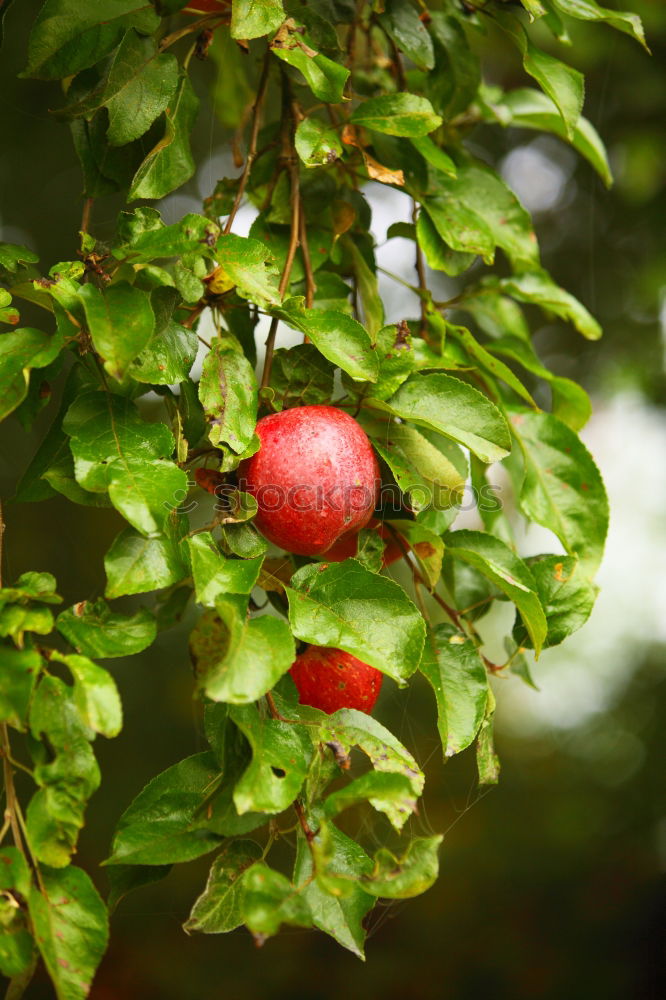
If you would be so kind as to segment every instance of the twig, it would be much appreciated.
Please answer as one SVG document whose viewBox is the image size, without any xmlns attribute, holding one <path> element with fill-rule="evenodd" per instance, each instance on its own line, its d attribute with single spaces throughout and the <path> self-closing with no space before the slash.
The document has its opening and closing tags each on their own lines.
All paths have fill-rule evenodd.
<svg viewBox="0 0 666 1000">
<path fill-rule="evenodd" d="M 4 783 L 6 798 L 5 823 L 9 822 L 14 842 L 17 848 L 24 854 L 20 829 L 17 816 L 17 799 L 13 779 L 13 773 L 10 761 L 11 751 L 7 724 L 3 722 L 0 727 L 0 737 L 2 749 Z"/>
<path fill-rule="evenodd" d="M 91 212 L 94 200 L 92 197 L 84 199 L 80 231 L 85 234 L 87 234 L 89 230 Z"/>
<path fill-rule="evenodd" d="M 182 38 L 205 27 L 212 27 L 215 21 L 219 22 L 213 30 L 223 24 L 228 22 L 228 15 L 221 16 L 221 13 L 209 13 L 188 25 L 163 37 L 158 46 L 160 52 L 162 52 L 176 43 Z"/>
<path fill-rule="evenodd" d="M 279 299 L 283 299 L 289 285 L 292 268 L 299 243 L 301 210 L 299 166 L 294 147 L 295 109 L 291 102 L 291 96 L 288 78 L 283 71 L 282 134 L 282 158 L 288 165 L 290 180 L 290 200 L 291 218 L 290 239 L 278 291 Z M 261 388 L 267 387 L 270 379 L 278 321 L 275 316 L 271 323 L 266 342 L 266 351 L 261 384 Z"/>
<path fill-rule="evenodd" d="M 267 49 L 265 56 L 256 97 L 252 112 L 252 122 L 247 154 L 244 168 L 241 175 L 237 192 L 232 208 L 224 227 L 223 234 L 229 234 L 242 200 L 252 166 L 256 156 L 261 110 L 265 96 L 268 79 L 271 54 L 270 49 Z"/>
<path fill-rule="evenodd" d="M 312 308 L 316 287 L 309 248 L 307 233 L 306 221 L 301 201 L 299 213 L 300 229 L 300 244 L 304 263 L 305 281 L 305 304 L 307 308 Z"/>
<path fill-rule="evenodd" d="M 422 250 L 417 239 L 415 240 L 416 252 L 415 264 L 418 277 L 418 281 L 420 296 L 420 307 L 421 317 L 420 332 L 423 336 L 427 327 L 427 316 L 428 312 L 427 303 L 428 294 L 424 259 Z M 418 207 L 415 199 L 413 205 L 412 219 L 416 229 L 418 215 Z"/>
<path fill-rule="evenodd" d="M 418 581 L 427 588 L 430 595 L 440 606 L 446 613 L 453 623 L 460 631 L 464 631 L 458 612 L 453 608 L 449 606 L 439 594 L 429 588 L 427 582 L 416 565 L 410 563 L 414 577 Z M 385 526 L 389 531 L 403 552 L 403 556 L 408 558 L 409 552 L 404 543 L 400 535 L 390 523 L 384 522 Z"/>
</svg>

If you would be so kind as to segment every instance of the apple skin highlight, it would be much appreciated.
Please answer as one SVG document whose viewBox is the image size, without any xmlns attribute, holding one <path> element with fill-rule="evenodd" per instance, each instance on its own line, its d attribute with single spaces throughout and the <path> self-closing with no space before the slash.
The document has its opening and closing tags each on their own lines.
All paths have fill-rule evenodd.
<svg viewBox="0 0 666 1000">
<path fill-rule="evenodd" d="M 239 488 L 255 497 L 259 509 L 254 523 L 267 539 L 288 552 L 308 556 L 323 555 L 345 534 L 357 532 L 367 524 L 373 514 L 380 488 L 379 466 L 368 437 L 355 419 L 338 408 L 322 405 L 312 405 L 285 410 L 262 418 L 255 429 L 262 444 L 258 452 L 240 464 L 238 472 Z"/>
</svg>

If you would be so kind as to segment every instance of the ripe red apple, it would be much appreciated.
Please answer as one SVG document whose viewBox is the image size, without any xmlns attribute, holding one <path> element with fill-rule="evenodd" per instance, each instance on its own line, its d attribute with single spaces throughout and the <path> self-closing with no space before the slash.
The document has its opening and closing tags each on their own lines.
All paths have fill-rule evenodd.
<svg viewBox="0 0 666 1000">
<path fill-rule="evenodd" d="M 320 404 L 289 409 L 261 418 L 256 429 L 262 445 L 258 452 L 239 466 L 239 488 L 255 496 L 258 506 L 255 525 L 273 543 L 289 552 L 309 556 L 323 554 L 346 533 L 360 530 L 369 521 L 376 503 L 380 482 L 378 463 L 368 437 L 356 420 L 338 408 Z"/>
<path fill-rule="evenodd" d="M 366 526 L 368 530 L 376 529 L 379 535 L 386 544 L 381 565 L 387 567 L 402 557 L 403 551 L 391 531 L 375 518 L 371 518 Z M 342 561 L 356 556 L 358 548 L 358 531 L 344 534 L 325 554 L 326 560 L 330 562 Z"/>
<path fill-rule="evenodd" d="M 182 11 L 185 13 L 192 13 L 199 14 L 216 13 L 221 12 L 225 5 L 219 0 L 190 0 Z"/>
<path fill-rule="evenodd" d="M 329 714 L 343 708 L 353 708 L 369 714 L 374 706 L 380 691 L 383 675 L 380 671 L 338 648 L 309 646 L 296 660 L 289 670 L 298 690 L 300 703 L 320 709 Z"/>
</svg>

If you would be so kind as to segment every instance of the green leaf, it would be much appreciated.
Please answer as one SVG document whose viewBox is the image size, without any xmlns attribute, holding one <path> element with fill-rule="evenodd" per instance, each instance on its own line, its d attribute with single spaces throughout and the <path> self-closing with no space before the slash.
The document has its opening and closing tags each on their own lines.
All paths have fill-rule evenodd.
<svg viewBox="0 0 666 1000">
<path fill-rule="evenodd" d="M 604 144 L 593 125 L 585 118 L 581 116 L 573 127 L 572 132 L 568 134 L 555 103 L 545 94 L 538 90 L 527 88 L 519 88 L 503 95 L 497 106 L 502 124 L 550 132 L 571 143 L 580 154 L 585 157 L 597 172 L 607 187 L 612 185 L 612 175 Z"/>
<path fill-rule="evenodd" d="M 161 880 L 171 871 L 171 865 L 156 866 L 126 865 L 114 865 L 107 868 L 107 876 L 109 884 L 109 893 L 106 901 L 111 914 L 117 906 L 128 894 L 134 890 Z"/>
<path fill-rule="evenodd" d="M 381 898 L 398 899 L 411 898 L 424 892 L 434 884 L 438 875 L 438 849 L 444 837 L 440 835 L 426 838 L 414 838 L 402 856 L 397 857 L 384 847 L 375 854 L 373 872 L 362 881 L 363 889 L 368 893 Z"/>
<path fill-rule="evenodd" d="M 461 452 L 457 465 L 439 448 L 413 427 L 396 423 L 386 424 L 379 421 L 363 418 L 361 422 L 379 455 L 388 465 L 412 510 L 416 512 L 429 509 L 444 510 L 461 503 L 467 475 L 466 463 Z"/>
<path fill-rule="evenodd" d="M 358 878 L 369 873 L 371 866 L 370 859 L 360 845 L 344 834 L 333 823 L 321 823 L 314 840 L 309 844 L 300 834 L 297 843 L 297 854 L 294 871 L 294 881 L 310 909 L 312 922 L 319 930 L 329 934 L 341 945 L 363 960 L 365 933 L 362 920 L 374 904 L 374 900 L 360 886 Z M 334 894 L 327 889 L 326 879 L 312 878 L 313 866 L 311 846 L 326 858 L 326 878 L 333 878 L 337 884 L 345 883 L 345 891 Z M 325 839 L 324 847 L 320 850 L 320 842 Z"/>
<path fill-rule="evenodd" d="M 132 378 L 140 382 L 161 385 L 172 385 L 183 382 L 188 376 L 196 357 L 198 346 L 198 334 L 170 318 L 161 329 L 157 329 L 147 346 L 133 361 L 129 369 Z"/>
<path fill-rule="evenodd" d="M 541 363 L 530 341 L 507 335 L 488 344 L 488 350 L 492 353 L 496 353 L 518 362 L 529 371 L 545 380 L 550 384 L 552 395 L 552 409 L 554 414 L 575 431 L 580 430 L 587 422 L 591 414 L 591 402 L 584 389 L 571 379 L 555 375 Z"/>
<path fill-rule="evenodd" d="M 277 411 L 297 405 L 310 405 L 330 402 L 334 387 L 334 366 L 324 357 L 314 345 L 302 344 L 288 349 L 278 349 L 274 354 L 271 372 L 270 388 L 272 392 L 271 401 L 272 408 Z"/>
<path fill-rule="evenodd" d="M 387 94 L 366 100 L 355 108 L 350 117 L 351 123 L 386 134 L 416 138 L 426 135 L 438 128 L 442 123 L 442 118 L 434 111 L 432 106 L 426 98 L 407 93 Z"/>
<path fill-rule="evenodd" d="M 433 688 L 437 702 L 438 718 L 438 728 L 445 758 L 459 753 L 472 743 L 484 718 L 488 696 L 488 681 L 485 668 L 478 651 L 471 639 L 451 625 L 441 623 L 429 633 L 424 650 L 424 655 L 419 668 Z"/>
<path fill-rule="evenodd" d="M 379 20 L 382 27 L 395 43 L 398 48 L 418 67 L 423 70 L 432 70 L 435 64 L 433 44 L 427 30 L 410 0 L 387 0 L 384 13 L 380 16 Z"/>
<path fill-rule="evenodd" d="M 600 339 L 602 332 L 599 324 L 583 305 L 572 295 L 555 284 L 546 271 L 539 271 L 500 280 L 500 286 L 503 291 L 520 301 L 536 304 L 545 310 L 571 322 L 584 337 L 591 340 Z"/>
<path fill-rule="evenodd" d="M 500 539 L 483 532 L 462 530 L 447 533 L 447 552 L 452 556 L 475 567 L 488 579 L 502 590 L 517 607 L 529 632 L 537 655 L 541 650 L 547 631 L 547 623 L 532 574 L 526 564 Z"/>
<path fill-rule="evenodd" d="M 307 168 L 330 164 L 342 156 L 343 148 L 337 133 L 334 129 L 318 119 L 311 117 L 302 120 L 297 127 L 295 135 L 295 147 L 300 158 Z"/>
<path fill-rule="evenodd" d="M 39 330 L 28 327 L 10 330 L 0 335 L 0 421 L 12 412 L 26 397 L 29 385 L 30 369 L 47 367 L 59 353 L 63 345 L 62 337 L 58 334 L 48 334 Z"/>
<path fill-rule="evenodd" d="M 256 377 L 253 369 L 243 352 L 236 338 L 229 334 L 215 339 L 204 361 L 199 387 L 199 397 L 204 409 L 209 426 L 209 439 L 213 445 L 227 444 L 236 455 L 241 455 L 252 442 L 256 423 L 258 402 Z"/>
<path fill-rule="evenodd" d="M 432 590 L 436 585 L 441 575 L 444 546 L 442 539 L 431 530 L 420 523 L 405 519 L 384 521 L 383 523 L 404 539 L 405 548 L 409 548 L 416 556 L 422 568 L 427 583 Z"/>
<path fill-rule="evenodd" d="M 162 198 L 187 181 L 195 171 L 195 163 L 190 149 L 189 138 L 199 107 L 199 101 L 187 76 L 182 75 L 174 96 L 165 112 L 165 134 L 147 155 L 139 167 L 132 181 L 128 196 L 129 201 L 145 198 Z"/>
<path fill-rule="evenodd" d="M 112 855 L 104 864 L 159 865 L 188 861 L 208 853 L 220 844 L 224 836 L 243 833 L 262 823 L 264 818 L 251 814 L 240 819 L 231 801 L 231 786 L 223 784 L 223 777 L 212 752 L 204 752 L 186 758 L 155 777 L 137 796 L 120 818 L 114 838 Z"/>
<path fill-rule="evenodd" d="M 490 463 L 506 456 L 511 448 L 510 434 L 503 415 L 488 398 L 468 384 L 448 375 L 438 373 L 425 375 L 417 374 L 411 376 L 387 402 L 372 401 L 374 405 L 410 422 L 437 432 L 464 445 L 485 462 Z"/>
<path fill-rule="evenodd" d="M 311 709 L 304 710 L 302 705 L 298 710 L 308 722 L 312 716 L 319 726 L 318 733 L 319 742 L 333 749 L 337 757 L 347 758 L 352 747 L 356 746 L 364 752 L 377 772 L 393 774 L 407 778 L 410 784 L 412 800 L 420 796 L 424 785 L 424 776 L 415 759 L 390 732 L 372 717 L 353 709 L 341 709 L 329 716 Z M 393 822 L 402 818 L 399 813 L 395 814 L 389 809 L 387 813 Z"/>
<path fill-rule="evenodd" d="M 474 99 L 481 81 L 481 69 L 476 47 L 470 44 L 461 19 L 437 10 L 430 10 L 430 31 L 433 38 L 435 53 L 435 64 L 433 72 L 427 74 L 425 81 L 426 91 L 437 111 L 450 120 L 465 110 Z"/>
<path fill-rule="evenodd" d="M 79 296 L 82 301 L 88 326 L 94 347 L 103 359 L 106 371 L 119 381 L 123 379 L 133 361 L 147 345 L 154 331 L 155 319 L 148 293 L 124 282 L 119 282 L 102 291 L 93 284 L 86 284 L 79 290 Z"/>
<path fill-rule="evenodd" d="M 315 43 L 303 25 L 290 17 L 282 26 L 270 45 L 272 51 L 277 57 L 300 71 L 305 79 L 312 92 L 320 101 L 332 104 L 342 103 L 344 88 L 350 72 L 342 63 L 333 60 L 316 51 Z"/>
<path fill-rule="evenodd" d="M 178 222 L 168 226 L 163 225 L 158 212 L 145 206 L 137 207 L 132 213 L 122 213 L 121 220 L 123 228 L 121 234 L 127 239 L 113 250 L 113 256 L 119 260 L 130 259 L 133 263 L 140 262 L 146 263 L 158 259 L 190 255 L 211 257 L 214 253 L 214 248 L 220 233 L 220 227 L 214 222 L 196 213 L 188 213 Z"/>
<path fill-rule="evenodd" d="M 60 871 L 41 869 L 43 891 L 33 886 L 28 897 L 28 907 L 38 946 L 59 1000 L 83 1000 L 88 996 L 97 967 L 106 949 L 108 938 L 108 918 L 106 908 L 88 875 L 80 868 L 72 866 Z"/>
<path fill-rule="evenodd" d="M 378 334 L 384 324 L 384 311 L 383 302 L 379 292 L 376 272 L 369 265 L 365 257 L 353 240 L 345 237 L 341 244 L 344 253 L 348 253 L 351 259 L 358 295 L 362 306 L 364 323 L 374 344 Z M 384 328 L 388 330 L 395 332 L 395 328 Z"/>
<path fill-rule="evenodd" d="M 583 626 L 591 614 L 599 589 L 582 575 L 577 559 L 571 556 L 545 555 L 531 559 L 529 563 L 547 619 L 548 631 L 544 647 L 556 645 Z M 514 639 L 520 646 L 529 647 L 532 641 L 518 615 L 513 632 Z"/>
<path fill-rule="evenodd" d="M 270 33 L 278 28 L 284 19 L 285 15 L 281 0 L 233 0 L 232 8 L 231 31 L 232 38 L 244 40 L 260 37 Z"/>
<path fill-rule="evenodd" d="M 235 286 L 240 296 L 260 305 L 279 303 L 278 280 L 279 270 L 275 265 L 273 255 L 268 247 L 258 240 L 242 237 L 232 234 L 225 234 L 219 238 L 216 255 L 221 272 Z"/>
<path fill-rule="evenodd" d="M 36 253 L 25 246 L 6 242 L 0 242 L 0 268 L 14 275 L 20 266 L 33 263 L 39 262 L 39 257 Z"/>
<path fill-rule="evenodd" d="M 37 677 L 42 668 L 42 659 L 38 652 L 30 649 L 18 650 L 3 644 L 0 648 L 0 721 L 8 723 L 18 729 L 24 729 L 29 705 Z"/>
<path fill-rule="evenodd" d="M 63 599 L 56 592 L 56 581 L 51 573 L 27 572 L 19 577 L 14 587 L 5 587 L 0 590 L 0 606 L 12 602 L 26 603 L 33 600 L 49 604 L 61 604 Z"/>
<path fill-rule="evenodd" d="M 48 80 L 71 76 L 83 69 L 92 66 L 113 49 L 128 29 L 133 28 L 144 34 L 150 34 L 158 28 L 161 20 L 152 7 L 141 0 L 95 0 L 94 4 L 81 5 L 78 0 L 47 0 L 34 22 L 28 46 L 28 64 L 21 76 Z"/>
<path fill-rule="evenodd" d="M 531 519 L 553 531 L 569 554 L 578 555 L 582 572 L 591 576 L 596 572 L 601 561 L 608 525 L 608 501 L 601 476 L 590 454 L 574 432 L 551 414 L 514 412 L 512 416 L 512 426 L 523 452 L 525 466 L 519 501 L 522 510 Z"/>
<path fill-rule="evenodd" d="M 128 656 L 140 652 L 150 646 L 156 636 L 156 627 L 154 617 L 146 608 L 142 608 L 132 615 L 125 615 L 112 611 L 102 598 L 93 602 L 83 601 L 62 612 L 57 619 L 56 627 L 77 651 L 89 657 L 100 658 Z"/>
<path fill-rule="evenodd" d="M 197 601 L 207 607 L 213 608 L 217 599 L 227 594 L 250 594 L 257 581 L 263 559 L 229 559 L 223 555 L 210 532 L 200 532 L 187 538 L 192 566 Z"/>
<path fill-rule="evenodd" d="M 0 637 L 12 637 L 17 645 L 22 646 L 24 634 L 27 631 L 42 635 L 48 635 L 53 629 L 53 616 L 49 609 L 41 607 L 35 608 L 15 606 L 10 606 L 0 609 Z"/>
<path fill-rule="evenodd" d="M 187 478 L 185 473 L 170 461 L 163 461 L 161 456 L 171 454 L 174 442 L 171 432 L 161 423 L 149 424 L 142 420 L 133 404 L 128 400 L 101 392 L 82 393 L 69 409 L 63 423 L 64 430 L 71 436 L 70 445 L 74 458 L 77 481 L 86 489 L 101 493 L 107 489 L 112 503 L 135 528 L 146 535 L 160 534 L 170 514 L 187 492 Z"/>
<path fill-rule="evenodd" d="M 642 23 L 638 14 L 612 10 L 600 6 L 593 0 L 553 0 L 554 6 L 561 12 L 577 19 L 588 21 L 604 21 L 617 30 L 627 34 L 639 41 L 649 53 L 645 38 Z"/>
<path fill-rule="evenodd" d="M 110 146 L 122 146 L 144 135 L 156 119 L 164 112 L 168 113 L 170 102 L 174 99 L 179 81 L 179 66 L 176 58 L 170 52 L 152 56 L 142 64 L 137 65 L 136 60 L 128 60 L 128 74 L 122 77 L 122 86 L 117 86 L 117 80 L 113 80 L 113 96 L 104 95 L 109 117 L 107 136 Z"/>
<path fill-rule="evenodd" d="M 252 840 L 237 840 L 225 845 L 212 864 L 204 891 L 195 902 L 184 928 L 187 932 L 196 931 L 209 934 L 226 933 L 243 924 L 242 901 L 246 881 L 245 876 L 248 871 L 262 856 L 262 849 Z"/>
<path fill-rule="evenodd" d="M 51 658 L 68 666 L 75 681 L 73 699 L 82 720 L 91 730 L 108 738 L 113 738 L 122 730 L 122 708 L 119 694 L 113 677 L 103 668 L 98 666 L 85 656 L 77 655 L 65 655 L 53 650 Z"/>
<path fill-rule="evenodd" d="M 494 697 L 491 691 L 487 712 L 479 733 L 476 750 L 476 757 L 479 785 L 481 789 L 498 784 L 500 771 L 500 762 L 494 748 L 493 731 L 493 723 L 495 703 Z"/>
<path fill-rule="evenodd" d="M 287 300 L 283 307 L 273 310 L 273 314 L 277 316 L 289 326 L 302 332 L 311 340 L 324 357 L 354 378 L 375 382 L 378 376 L 379 364 L 369 335 L 358 321 L 344 313 L 331 310 L 308 309 L 303 306 L 303 299 L 299 297 Z"/>
<path fill-rule="evenodd" d="M 513 193 L 492 169 L 477 160 L 467 159 L 458 163 L 455 179 L 438 173 L 432 196 L 424 197 L 424 207 L 440 236 L 453 250 L 481 255 L 486 263 L 493 263 L 496 246 L 502 248 L 514 268 L 530 269 L 539 265 L 539 252 L 530 217 Z"/>
<path fill-rule="evenodd" d="M 416 228 L 416 237 L 419 245 L 425 256 L 428 266 L 434 270 L 441 270 L 451 276 L 457 276 L 469 268 L 474 262 L 476 258 L 476 251 L 470 253 L 453 250 L 444 241 L 427 211 L 427 204 L 425 210 L 420 211 Z M 450 227 L 449 220 L 445 215 L 440 218 L 440 224 L 452 239 L 458 240 L 462 234 L 451 235 L 453 231 Z M 491 242 L 490 235 L 484 232 L 482 236 L 488 246 Z M 463 208 L 465 217 L 461 223 L 465 226 L 468 215 Z M 477 219 L 472 219 L 472 226 L 476 225 Z"/>
<path fill-rule="evenodd" d="M 289 601 L 289 620 L 295 636 L 309 643 L 340 648 L 389 675 L 402 686 L 418 665 L 424 643 L 425 625 L 420 613 L 399 585 L 366 569 L 353 558 L 330 566 L 312 564 L 302 568 L 292 578 L 292 586 L 286 588 Z"/>
<path fill-rule="evenodd" d="M 31 875 L 23 854 L 15 847 L 6 847 L 0 853 L 0 972 L 9 978 L 15 977 L 33 968 L 34 942 L 27 925 L 25 912 L 20 907 L 15 892 L 26 898 L 30 891 Z"/>
<path fill-rule="evenodd" d="M 431 166 L 443 173 L 454 178 L 457 176 L 457 168 L 453 159 L 428 136 L 414 137 L 410 139 L 412 145 Z"/>
<path fill-rule="evenodd" d="M 299 926 L 310 927 L 313 921 L 308 906 L 303 897 L 284 875 L 271 869 L 262 862 L 258 862 L 249 869 L 244 879 L 244 890 L 241 903 L 243 921 L 258 941 L 262 942 L 267 938 L 275 934 L 283 923 Z"/>
<path fill-rule="evenodd" d="M 287 808 L 297 797 L 305 779 L 313 751 L 310 738 L 304 727 L 273 719 L 262 719 L 254 705 L 239 706 L 235 705 L 229 709 L 229 716 L 246 737 L 252 749 L 252 760 L 234 788 L 233 799 L 240 816 L 251 812 L 278 813 Z"/>
<path fill-rule="evenodd" d="M 584 78 L 582 73 L 536 47 L 531 41 L 521 22 L 513 15 L 498 11 L 494 15 L 497 22 L 511 38 L 522 55 L 524 68 L 527 74 L 533 77 L 558 108 L 563 122 L 567 137 L 571 139 L 582 110 L 584 98 Z"/>
<path fill-rule="evenodd" d="M 105 570 L 107 576 L 106 597 L 114 598 L 129 594 L 143 593 L 170 586 L 187 576 L 187 567 L 176 544 L 169 537 L 145 538 L 127 527 L 116 537 L 104 559 Z"/>
<path fill-rule="evenodd" d="M 490 373 L 493 378 L 499 379 L 507 385 L 521 398 L 536 410 L 537 405 L 530 394 L 522 383 L 508 366 L 494 357 L 484 346 L 479 343 L 467 328 L 447 323 L 447 333 L 451 335 L 462 344 L 470 358 L 476 362 L 479 368 L 484 369 Z"/>
<path fill-rule="evenodd" d="M 107 135 L 110 144 L 114 146 L 126 144 L 142 136 L 159 115 L 165 110 L 175 91 L 178 81 L 178 62 L 172 54 L 158 54 L 154 38 L 145 38 L 133 30 L 128 30 L 110 59 L 105 74 L 96 86 L 84 96 L 55 113 L 63 117 L 89 117 L 97 109 L 106 106 L 109 113 L 109 127 Z"/>
<path fill-rule="evenodd" d="M 407 820 L 416 810 L 416 801 L 410 780 L 404 776 L 396 773 L 388 773 L 372 771 L 363 775 L 328 795 L 324 802 L 324 813 L 327 818 L 331 818 L 348 808 L 367 801 L 377 810 L 387 815 L 395 829 L 399 831 Z"/>
<path fill-rule="evenodd" d="M 245 608 L 239 609 L 238 602 L 220 597 L 216 605 L 216 614 L 210 611 L 201 617 L 191 636 L 190 647 L 199 686 L 212 700 L 244 705 L 256 700 L 272 688 L 289 669 L 294 661 L 296 653 L 293 639 L 286 621 L 269 615 L 248 619 Z"/>
</svg>

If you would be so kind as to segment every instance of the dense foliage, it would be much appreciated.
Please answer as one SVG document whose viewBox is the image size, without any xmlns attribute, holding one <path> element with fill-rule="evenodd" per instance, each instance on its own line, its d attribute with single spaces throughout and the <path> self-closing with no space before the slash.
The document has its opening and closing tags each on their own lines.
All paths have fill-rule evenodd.
<svg viewBox="0 0 666 1000">
<path fill-rule="evenodd" d="M 559 643 L 584 623 L 593 606 L 608 517 L 604 485 L 578 434 L 590 415 L 589 400 L 580 386 L 545 369 L 532 345 L 526 317 L 535 305 L 595 340 L 601 332 L 594 318 L 543 269 L 529 215 L 493 168 L 475 157 L 465 139 L 485 123 L 545 130 L 572 144 L 610 184 L 605 147 L 582 110 L 583 76 L 548 52 L 548 33 L 562 41 L 569 17 L 606 22 L 644 42 L 639 19 L 584 0 L 526 0 L 525 4 L 396 2 L 230 3 L 47 0 L 31 32 L 25 77 L 63 81 L 63 105 L 52 112 L 69 124 L 85 180 L 80 257 L 40 270 L 30 248 L 0 243 L 0 409 L 29 427 L 45 405 L 54 408 L 49 431 L 19 484 L 15 502 L 36 503 L 59 492 L 74 503 L 115 508 L 127 523 L 103 558 L 108 582 L 104 596 L 60 611 L 55 579 L 36 570 L 0 592 L 0 706 L 6 801 L 4 832 L 16 846 L 2 848 L 0 966 L 19 997 L 41 954 L 60 998 L 85 997 L 107 942 L 107 909 L 85 871 L 71 863 L 89 799 L 101 783 L 92 743 L 120 732 L 123 714 L 114 679 L 96 660 L 138 653 L 179 620 L 192 598 L 202 609 L 189 644 L 209 747 L 157 775 L 120 817 L 108 862 L 111 909 L 128 891 L 166 875 L 171 865 L 217 851 L 185 930 L 221 934 L 245 923 L 259 944 L 285 923 L 321 929 L 362 957 L 365 917 L 376 899 L 419 895 L 435 881 L 440 836 L 409 836 L 424 777 L 412 754 L 378 720 L 351 709 L 330 716 L 299 704 L 288 672 L 300 644 L 336 645 L 404 686 L 418 670 L 433 687 L 444 759 L 475 745 L 481 785 L 497 781 L 489 674 L 510 669 L 530 681 L 525 651 Z M 235 470 L 257 450 L 256 416 L 294 406 L 332 402 L 355 415 L 374 443 L 387 487 L 378 514 L 390 532 L 363 531 L 355 558 L 332 564 L 276 553 L 252 525 L 256 504 L 238 489 Z M 219 182 L 199 213 L 166 226 L 152 204 L 185 183 L 196 170 L 188 139 L 198 110 L 196 62 L 209 57 L 221 65 L 215 98 L 241 173 Z M 408 194 L 414 209 L 388 231 L 413 245 L 418 315 L 386 327 L 378 288 L 371 213 L 362 188 L 370 179 Z M 501 462 L 523 515 L 556 535 L 564 552 L 520 559 L 510 521 L 487 488 L 496 482 Z M 480 55 L 496 29 L 507 35 L 535 86 L 504 92 L 483 79 Z M 497 600 L 513 602 L 517 616 L 503 664 L 489 662 L 476 624 Z M 95 204 L 118 190 L 127 197 L 113 241 L 95 240 Z M 374 852 L 345 833 L 344 809 L 375 810 Z M 387 538 L 400 544 L 411 572 L 408 591 L 381 569 Z M 471 490 L 483 530 L 454 530 L 463 495 Z M 456 298 L 439 302 L 427 286 L 437 270 L 460 281 Z M 15 795 L 13 769 L 29 770 L 37 790 L 24 806 Z M 534 376 L 551 386 L 550 412 L 538 407 L 530 390 Z M 305 335 L 303 345 L 274 349 L 281 324 Z M 233 232 L 243 203 L 256 209 L 248 238 Z M 128 614 L 107 602 L 157 592 Z M 268 337 L 258 378 L 255 336 L 258 324 Z M 21 326 L 20 309 L 44 314 L 42 326 Z M 288 870 L 283 859 L 294 834 L 297 851 Z"/>
</svg>

